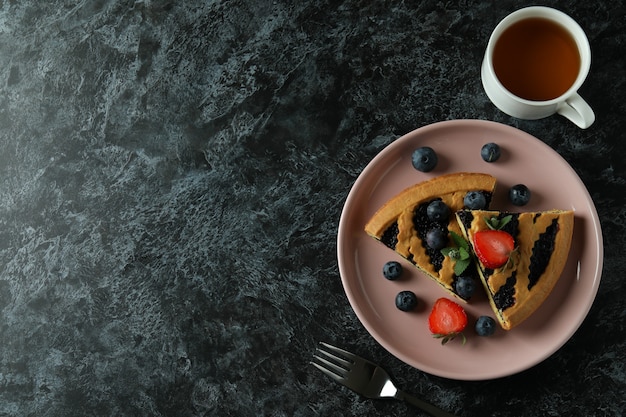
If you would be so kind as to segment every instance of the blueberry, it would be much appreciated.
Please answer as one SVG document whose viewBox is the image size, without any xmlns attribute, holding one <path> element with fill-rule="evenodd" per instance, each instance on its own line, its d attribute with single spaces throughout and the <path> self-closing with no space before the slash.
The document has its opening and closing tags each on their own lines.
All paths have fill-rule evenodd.
<svg viewBox="0 0 626 417">
<path fill-rule="evenodd" d="M 450 214 L 450 210 L 446 204 L 441 200 L 433 200 L 427 207 L 427 216 L 431 221 L 438 222 L 446 222 L 447 224 Z"/>
<path fill-rule="evenodd" d="M 485 195 L 479 191 L 469 191 L 464 198 L 464 204 L 467 209 L 474 210 L 479 210 L 486 209 L 487 203 Z"/>
<path fill-rule="evenodd" d="M 501 155 L 500 146 L 495 143 L 491 142 L 484 145 L 481 149 L 481 156 L 484 161 L 489 162 L 494 162 L 499 159 Z"/>
<path fill-rule="evenodd" d="M 411 311 L 417 306 L 418 302 L 416 295 L 412 292 L 407 290 L 408 291 L 402 291 L 398 293 L 395 300 L 396 306 L 399 310 L 406 311 Z"/>
<path fill-rule="evenodd" d="M 517 184 L 512 187 L 509 191 L 509 196 L 510 200 L 514 205 L 518 206 L 522 206 L 526 205 L 529 201 L 531 197 L 531 193 L 527 186 L 523 184 Z"/>
<path fill-rule="evenodd" d="M 448 237 L 447 230 L 445 231 L 441 229 L 437 228 L 433 228 L 427 232 L 426 237 L 426 244 L 431 248 L 435 250 L 443 249 L 447 245 L 448 241 Z"/>
<path fill-rule="evenodd" d="M 383 274 L 386 279 L 390 280 L 394 280 L 398 279 L 401 275 L 403 270 L 402 266 L 399 262 L 395 261 L 390 261 L 385 263 L 383 267 Z"/>
<path fill-rule="evenodd" d="M 437 154 L 435 152 L 431 147 L 421 147 L 416 149 L 415 149 L 412 155 L 412 163 L 415 169 L 422 172 L 428 172 L 434 169 L 437 164 L 438 160 Z"/>
<path fill-rule="evenodd" d="M 496 324 L 495 320 L 491 317 L 487 316 L 480 316 L 477 320 L 475 325 L 475 329 L 476 333 L 480 336 L 491 336 L 495 332 L 496 328 Z"/>
<path fill-rule="evenodd" d="M 457 294 L 463 299 L 468 300 L 473 294 L 475 290 L 476 286 L 475 281 L 472 277 L 466 276 L 458 276 L 454 284 L 454 288 Z"/>
</svg>

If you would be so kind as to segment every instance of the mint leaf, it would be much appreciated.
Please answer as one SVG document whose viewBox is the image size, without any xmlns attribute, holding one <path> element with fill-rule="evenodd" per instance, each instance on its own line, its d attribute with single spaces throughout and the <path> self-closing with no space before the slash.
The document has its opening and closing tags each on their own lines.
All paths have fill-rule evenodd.
<svg viewBox="0 0 626 417">
<path fill-rule="evenodd" d="M 466 270 L 470 263 L 470 259 L 468 258 L 466 259 L 460 259 L 456 260 L 454 267 L 454 273 L 458 276 L 462 275 L 465 270 Z"/>
<path fill-rule="evenodd" d="M 511 221 L 512 217 L 512 215 L 508 215 L 500 219 L 499 228 L 501 229 L 507 224 Z"/>
<path fill-rule="evenodd" d="M 484 220 L 487 226 L 492 230 L 499 230 L 501 229 L 512 220 L 512 215 L 508 215 L 504 217 L 500 219 L 499 220 L 496 216 L 489 218 L 485 217 Z"/>
<path fill-rule="evenodd" d="M 450 247 L 445 248 L 441 249 L 441 253 L 445 256 L 449 257 L 452 259 L 458 259 L 461 255 L 459 251 L 459 249 Z"/>
<path fill-rule="evenodd" d="M 441 253 L 454 261 L 454 271 L 456 275 L 461 275 L 467 268 L 471 261 L 471 256 L 469 244 L 463 237 L 453 231 L 450 231 L 450 236 L 457 247 L 449 247 L 441 249 Z"/>
<path fill-rule="evenodd" d="M 467 241 L 464 238 L 453 231 L 450 231 L 450 234 L 453 240 L 457 247 L 465 249 L 467 252 L 469 249 L 469 245 Z"/>
</svg>

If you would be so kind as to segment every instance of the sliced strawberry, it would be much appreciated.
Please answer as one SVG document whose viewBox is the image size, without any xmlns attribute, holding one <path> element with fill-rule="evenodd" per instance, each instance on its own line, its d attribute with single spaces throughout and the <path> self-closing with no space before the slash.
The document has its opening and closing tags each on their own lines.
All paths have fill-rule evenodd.
<svg viewBox="0 0 626 417">
<path fill-rule="evenodd" d="M 465 328 L 468 322 L 466 313 L 460 305 L 446 298 L 439 298 L 435 303 L 428 319 L 429 328 L 434 337 L 442 339 L 442 345 L 453 339 L 459 334 L 463 336 L 463 343 L 465 343 L 465 338 L 461 333 Z"/>
<path fill-rule="evenodd" d="M 493 269 L 498 268 L 506 264 L 515 248 L 515 243 L 513 237 L 507 232 L 500 230 L 483 230 L 475 233 L 473 240 L 474 251 L 482 264 L 487 268 Z"/>
</svg>

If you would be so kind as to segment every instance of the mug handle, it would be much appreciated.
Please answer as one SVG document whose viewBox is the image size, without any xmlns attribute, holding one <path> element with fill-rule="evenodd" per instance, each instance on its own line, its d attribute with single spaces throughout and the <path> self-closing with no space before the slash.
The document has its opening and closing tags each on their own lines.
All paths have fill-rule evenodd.
<svg viewBox="0 0 626 417">
<path fill-rule="evenodd" d="M 579 127 L 585 129 L 591 126 L 595 120 L 595 114 L 591 108 L 579 94 L 575 93 L 565 101 L 559 104 L 556 112 L 567 118 Z"/>
</svg>

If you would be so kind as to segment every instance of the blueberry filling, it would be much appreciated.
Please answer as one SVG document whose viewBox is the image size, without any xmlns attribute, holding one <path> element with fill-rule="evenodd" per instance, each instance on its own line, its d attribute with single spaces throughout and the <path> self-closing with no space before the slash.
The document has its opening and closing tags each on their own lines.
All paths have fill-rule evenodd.
<svg viewBox="0 0 626 417">
<path fill-rule="evenodd" d="M 384 232 L 381 237 L 381 242 L 385 244 L 388 247 L 394 250 L 398 242 L 397 236 L 399 232 L 398 224 L 399 223 L 395 222 L 389 226 Z"/>
<path fill-rule="evenodd" d="M 473 216 L 471 212 L 469 211 L 460 211 L 459 213 L 458 211 L 458 216 L 465 229 L 467 230 L 471 228 L 471 224 L 473 220 Z"/>
<path fill-rule="evenodd" d="M 548 265 L 555 246 L 555 240 L 558 229 L 558 223 L 557 219 L 554 219 L 549 227 L 548 226 L 545 232 L 541 234 L 535 243 L 532 252 L 528 276 L 529 280 L 528 289 L 530 290 L 538 281 L 540 277 L 545 271 Z"/>
<path fill-rule="evenodd" d="M 513 306 L 515 303 L 515 289 L 514 287 L 516 283 L 516 274 L 514 271 L 513 274 L 507 279 L 505 284 L 501 286 L 499 290 L 493 295 L 493 299 L 496 306 L 500 311 L 502 311 L 509 307 Z"/>
</svg>

